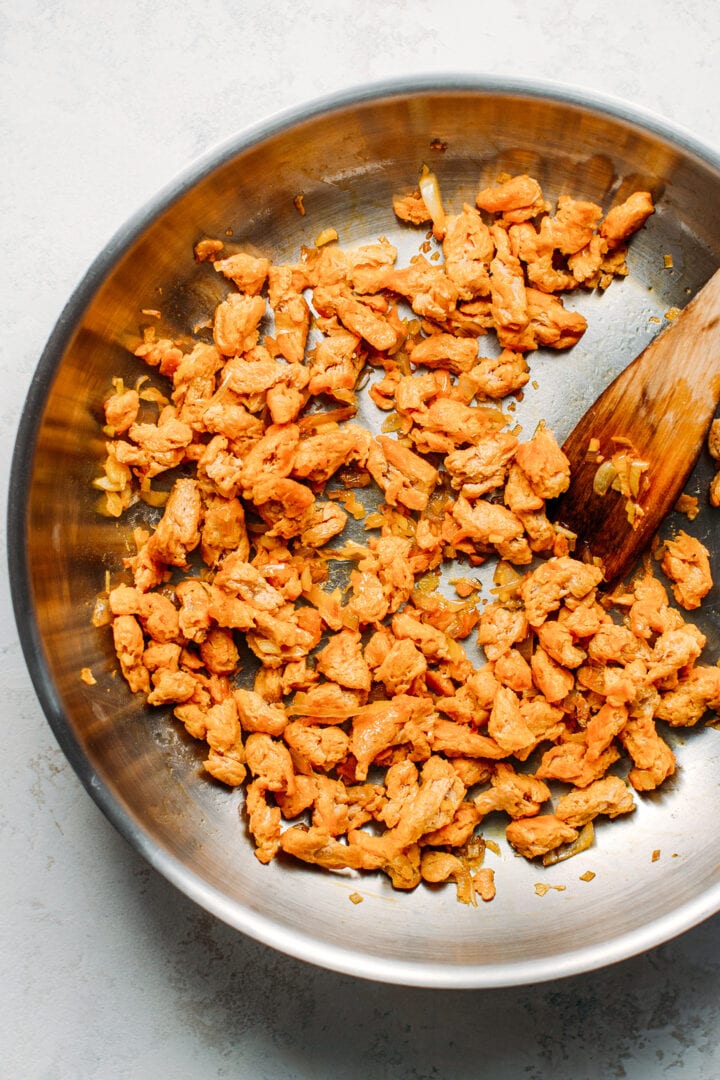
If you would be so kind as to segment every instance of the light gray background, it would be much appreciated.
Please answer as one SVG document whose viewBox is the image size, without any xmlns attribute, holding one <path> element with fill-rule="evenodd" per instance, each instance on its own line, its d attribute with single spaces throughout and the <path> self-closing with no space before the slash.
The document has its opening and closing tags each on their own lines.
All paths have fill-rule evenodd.
<svg viewBox="0 0 720 1080">
<path fill-rule="evenodd" d="M 4 569 L 0 583 L 0 691 L 2 726 L 0 922 L 0 1078 L 204 1079 L 209 1078 L 487 1078 L 491 1080 L 578 1080 L 613 1077 L 713 1080 L 720 1075 L 720 917 L 641 957 L 597 973 L 538 986 L 496 991 L 434 992 L 366 983 L 301 964 L 245 939 L 202 912 L 151 871 L 104 820 L 67 765 L 41 714 L 19 651 Z M 190 161 L 217 142 L 277 111 L 338 89 L 395 75 L 443 72 L 537 76 L 626 99 L 686 128 L 716 149 L 720 148 L 718 73 L 720 19 L 717 6 L 704 0 L 613 0 L 603 3 L 494 0 L 323 0 L 319 2 L 190 0 L 1 0 L 0 5 L 0 235 L 3 241 L 0 370 L 0 427 L 3 503 L 16 424 L 35 364 L 62 306 L 94 257 L 122 222 Z"/>
</svg>

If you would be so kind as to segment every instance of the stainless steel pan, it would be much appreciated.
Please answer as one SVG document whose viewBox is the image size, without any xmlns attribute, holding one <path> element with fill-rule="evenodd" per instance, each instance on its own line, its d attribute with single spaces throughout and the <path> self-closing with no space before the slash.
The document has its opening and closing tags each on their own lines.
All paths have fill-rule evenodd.
<svg viewBox="0 0 720 1080">
<path fill-rule="evenodd" d="M 565 191 L 607 204 L 622 187 L 651 187 L 658 211 L 631 244 L 631 276 L 600 294 L 570 299 L 589 319 L 589 331 L 570 353 L 530 357 L 538 389 L 527 391 L 520 419 L 527 426 L 544 417 L 562 440 L 600 389 L 653 335 L 668 308 L 681 305 L 720 263 L 720 160 L 689 136 L 617 102 L 599 101 L 566 89 L 489 80 L 448 78 L 371 87 L 318 103 L 247 132 L 214 152 L 173 183 L 120 232 L 97 259 L 65 310 L 39 364 L 21 422 L 12 471 L 9 530 L 10 565 L 16 616 L 28 666 L 48 720 L 85 787 L 121 832 L 168 879 L 217 917 L 280 950 L 328 968 L 386 981 L 436 987 L 488 987 L 544 980 L 614 962 L 674 936 L 720 909 L 720 732 L 704 728 L 682 734 L 679 773 L 662 791 L 643 799 L 635 815 L 598 828 L 594 849 L 551 869 L 536 868 L 509 852 L 487 858 L 496 871 L 497 899 L 474 909 L 457 904 L 453 887 L 398 893 L 374 878 L 327 874 L 279 861 L 266 868 L 256 861 L 239 811 L 241 797 L 203 779 L 198 751 L 164 712 L 147 712 L 116 676 L 109 638 L 93 628 L 89 615 L 106 570 L 116 571 L 127 548 L 127 525 L 96 516 L 91 482 L 103 453 L 101 405 L 113 374 L 135 379 L 140 369 L 126 347 L 144 320 L 140 309 L 157 306 L 171 329 L 186 333 L 218 301 L 221 284 L 193 261 L 192 246 L 204 236 L 226 236 L 282 261 L 332 224 L 346 245 L 388 235 L 408 258 L 418 241 L 399 229 L 390 209 L 392 194 L 413 184 L 423 163 L 435 169 L 448 204 L 458 207 L 501 171 L 527 171 L 539 178 L 550 199 Z M 715 511 L 705 510 L 692 528 L 713 550 L 717 578 L 720 543 Z M 713 657 L 720 652 L 717 590 L 702 621 Z M 711 464 L 702 461 L 689 488 L 703 501 Z M 540 897 L 533 888 L 537 881 L 566 887 Z M 99 681 L 88 688 L 78 675 L 88 665 Z M 305 217 L 293 205 L 297 194 L 304 195 Z M 364 896 L 361 904 L 348 902 L 352 891 Z M 490 836 L 503 831 L 489 820 Z"/>
</svg>

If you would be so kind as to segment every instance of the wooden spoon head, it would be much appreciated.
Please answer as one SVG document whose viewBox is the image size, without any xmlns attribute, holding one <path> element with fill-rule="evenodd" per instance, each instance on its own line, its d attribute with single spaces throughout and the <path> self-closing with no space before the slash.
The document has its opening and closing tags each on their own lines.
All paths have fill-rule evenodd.
<svg viewBox="0 0 720 1080">
<path fill-rule="evenodd" d="M 677 501 L 701 451 L 720 396 L 720 274 L 719 270 L 671 325 L 667 328 L 613 381 L 582 418 L 563 446 L 571 466 L 571 487 L 550 510 L 552 518 L 578 535 L 577 556 L 602 560 L 606 582 L 610 583 L 626 575 Z M 618 440 L 626 440 L 635 455 L 648 465 L 636 502 L 639 513 L 633 514 L 627 496 L 611 489 L 601 495 L 594 490 L 599 460 L 589 449 L 596 441 L 606 458 L 619 448 Z"/>
</svg>

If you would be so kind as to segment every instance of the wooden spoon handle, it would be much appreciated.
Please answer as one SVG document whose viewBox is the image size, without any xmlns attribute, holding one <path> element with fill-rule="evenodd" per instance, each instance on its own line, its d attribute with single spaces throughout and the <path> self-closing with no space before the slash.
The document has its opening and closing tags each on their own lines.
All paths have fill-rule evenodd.
<svg viewBox="0 0 720 1080">
<path fill-rule="evenodd" d="M 579 535 L 578 552 L 602 559 L 607 583 L 623 577 L 631 568 L 677 500 L 697 460 L 720 396 L 720 273 L 719 269 L 668 328 L 661 332 L 631 364 L 622 371 L 585 414 L 562 447 L 571 462 L 571 486 L 554 507 L 554 519 Z M 644 514 L 632 525 L 628 519 L 625 497 L 612 489 L 600 496 L 593 489 L 598 463 L 588 452 L 591 439 L 597 439 L 605 456 L 612 452 L 612 436 L 627 439 L 640 459 L 648 463 L 647 484 L 638 501 Z"/>
</svg>

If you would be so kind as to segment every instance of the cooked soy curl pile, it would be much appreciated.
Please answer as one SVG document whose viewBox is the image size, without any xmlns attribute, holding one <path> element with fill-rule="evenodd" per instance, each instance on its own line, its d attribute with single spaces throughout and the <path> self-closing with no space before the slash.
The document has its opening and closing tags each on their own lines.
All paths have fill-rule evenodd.
<svg viewBox="0 0 720 1080">
<path fill-rule="evenodd" d="M 135 352 L 152 372 L 129 389 L 117 378 L 105 403 L 107 457 L 101 479 L 105 512 L 118 517 L 139 499 L 164 509 L 154 529 L 136 527 L 124 582 L 111 587 L 97 608 L 96 623 L 110 623 L 122 675 L 149 706 L 169 709 L 193 737 L 208 744 L 203 769 L 220 783 L 244 787 L 243 813 L 262 864 L 281 852 L 324 868 L 384 872 L 398 889 L 453 880 L 462 901 L 492 900 L 496 889 L 480 827 L 487 814 L 507 815 L 506 840 L 519 855 L 553 864 L 593 843 L 593 819 L 632 813 L 636 793 L 655 789 L 675 772 L 675 755 L 655 724 L 692 725 L 720 706 L 720 669 L 698 662 L 705 639 L 671 602 L 648 557 L 640 574 L 609 596 L 599 591 L 602 568 L 573 558 L 573 536 L 547 519 L 546 507 L 569 483 L 569 463 L 547 426 L 523 439 L 511 412 L 529 377 L 528 352 L 574 346 L 587 327 L 583 316 L 565 307 L 559 293 L 607 287 L 626 270 L 627 241 L 654 210 L 650 194 L 638 191 L 609 210 L 564 194 L 553 207 L 531 176 L 502 176 L 457 213 L 447 213 L 435 177 L 424 170 L 418 191 L 394 198 L 394 215 L 418 232 L 419 253 L 402 268 L 388 239 L 346 251 L 330 227 L 290 265 L 207 238 L 197 244 L 194 258 L 227 280 L 227 295 L 208 316 L 207 333 L 174 341 L 149 330 Z M 683 531 L 660 556 L 679 607 L 695 609 L 712 584 L 706 550 Z M 384 418 L 381 435 L 354 421 L 360 386 Z M 496 564 L 488 597 L 472 570 L 491 559 Z"/>
</svg>

